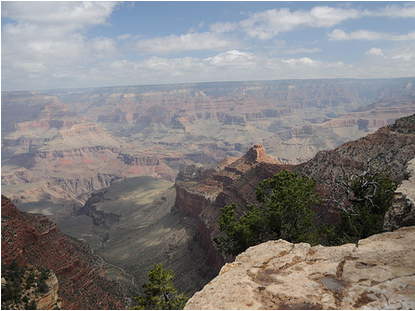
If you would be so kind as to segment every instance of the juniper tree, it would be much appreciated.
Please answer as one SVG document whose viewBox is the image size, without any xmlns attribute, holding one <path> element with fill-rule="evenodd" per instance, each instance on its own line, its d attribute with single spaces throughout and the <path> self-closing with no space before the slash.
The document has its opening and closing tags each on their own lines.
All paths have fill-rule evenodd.
<svg viewBox="0 0 415 311">
<path fill-rule="evenodd" d="M 179 294 L 173 283 L 174 275 L 172 270 L 168 271 L 163 268 L 161 263 L 159 264 L 154 264 L 154 267 L 148 272 L 149 282 L 142 285 L 143 286 L 145 297 L 140 296 L 134 298 L 138 301 L 138 306 L 136 306 L 132 309 L 140 309 L 144 310 L 149 309 L 175 310 L 179 309 L 183 309 L 188 298 L 184 293 Z"/>
<path fill-rule="evenodd" d="M 283 239 L 293 243 L 302 242 L 307 242 L 311 244 L 317 244 L 317 234 L 314 228 L 313 219 L 314 213 L 311 206 L 322 203 L 315 191 L 316 180 L 294 172 L 282 171 L 271 179 L 267 179 L 260 183 L 255 193 L 257 201 L 260 202 L 258 206 L 251 205 L 247 206 L 247 211 L 238 217 L 235 212 L 237 205 L 226 206 L 221 209 L 222 213 L 219 219 L 219 224 L 222 236 L 214 240 L 219 249 L 230 255 L 236 255 L 246 250 L 247 248 L 272 239 Z"/>
<path fill-rule="evenodd" d="M 335 245 L 353 242 L 357 244 L 359 240 L 381 232 L 383 227 L 385 214 L 392 205 L 397 184 L 390 177 L 390 172 L 386 169 L 382 169 L 378 168 L 373 165 L 368 165 L 368 167 L 362 174 L 355 174 L 347 178 L 343 176 L 343 180 L 336 180 L 336 183 L 345 199 L 341 201 L 333 197 L 329 199 L 336 207 L 340 209 L 341 222 L 339 226 L 332 227 L 326 226 L 326 243 L 330 245 Z"/>
</svg>

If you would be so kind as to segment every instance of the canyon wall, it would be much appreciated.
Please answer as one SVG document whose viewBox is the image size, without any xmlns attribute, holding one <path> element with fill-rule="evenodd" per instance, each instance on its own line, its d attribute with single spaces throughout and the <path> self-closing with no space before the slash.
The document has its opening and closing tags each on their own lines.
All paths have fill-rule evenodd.
<svg viewBox="0 0 415 311">
<path fill-rule="evenodd" d="M 57 294 L 62 300 L 61 309 L 117 309 L 129 307 L 129 302 L 124 300 L 123 292 L 117 283 L 105 279 L 102 260 L 93 255 L 89 247 L 84 243 L 63 235 L 55 224 L 49 221 L 47 217 L 37 214 L 32 214 L 19 211 L 9 199 L 2 195 L 2 208 L 1 212 L 2 220 L 2 263 L 8 265 L 15 259 L 20 266 L 32 266 L 50 269 L 53 273 L 48 282 L 50 294 L 43 297 L 37 301 L 38 307 L 46 309 L 53 304 Z"/>
<path fill-rule="evenodd" d="M 220 214 L 220 208 L 231 203 L 240 203 L 243 207 L 253 200 L 252 184 L 256 184 L 266 178 L 272 177 L 274 172 L 286 166 L 282 164 L 277 164 L 277 161 L 266 155 L 263 145 L 256 145 L 247 151 L 245 156 L 238 159 L 228 158 L 218 164 L 222 169 L 214 171 L 200 168 L 198 173 L 194 173 L 194 170 L 182 171 L 179 175 L 176 181 L 176 197 L 175 206 L 181 211 L 192 217 L 197 218 L 197 230 L 196 239 L 204 248 L 208 250 L 209 262 L 217 273 L 225 262 L 223 256 L 216 248 L 212 240 L 212 236 L 213 232 L 217 233 L 218 229 L 218 225 L 217 221 Z M 261 163 L 273 164 L 276 169 L 265 172 L 265 176 L 254 172 Z M 255 180 L 248 180 L 251 176 Z M 209 175 L 203 172 L 211 172 Z"/>
</svg>

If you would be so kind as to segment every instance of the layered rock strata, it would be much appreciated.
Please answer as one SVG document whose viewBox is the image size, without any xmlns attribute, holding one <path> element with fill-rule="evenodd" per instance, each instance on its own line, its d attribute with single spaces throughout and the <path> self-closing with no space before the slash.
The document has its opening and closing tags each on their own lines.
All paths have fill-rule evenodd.
<svg viewBox="0 0 415 311">
<path fill-rule="evenodd" d="M 1 214 L 2 218 L 2 255 L 2 263 L 7 266 L 15 259 L 20 266 L 32 266 L 50 269 L 57 277 L 58 286 L 53 277 L 49 280 L 50 294 L 37 302 L 39 307 L 46 308 L 52 303 L 56 289 L 58 295 L 62 300 L 61 309 L 113 309 L 128 308 L 128 303 L 124 300 L 122 291 L 116 283 L 108 281 L 105 277 L 102 260 L 93 255 L 89 247 L 83 242 L 64 236 L 57 227 L 45 216 L 23 212 L 19 211 L 9 199 L 2 196 Z"/>
<path fill-rule="evenodd" d="M 253 202 L 255 196 L 250 190 L 251 187 L 266 178 L 272 177 L 275 172 L 286 166 L 277 162 L 277 161 L 266 155 L 263 145 L 256 145 L 247 151 L 245 156 L 238 159 L 230 158 L 226 158 L 214 166 L 196 169 L 195 167 L 189 168 L 180 173 L 176 181 L 176 197 L 175 206 L 181 211 L 186 213 L 190 216 L 198 219 L 196 239 L 203 247 L 209 251 L 209 260 L 217 273 L 225 261 L 222 255 L 216 248 L 212 240 L 212 233 L 216 234 L 218 230 L 218 225 L 217 221 L 220 214 L 220 208 L 231 203 L 233 198 L 235 203 L 241 201 L 241 205 L 244 206 Z M 267 164 L 273 167 L 273 169 L 267 170 L 257 170 L 261 164 Z"/>
<path fill-rule="evenodd" d="M 262 144 L 267 146 L 267 153 L 286 163 L 297 164 L 309 160 L 320 150 L 332 149 L 347 141 L 355 139 L 393 122 L 396 118 L 415 112 L 414 89 L 414 78 L 358 80 L 353 79 L 264 81 L 113 87 L 95 89 L 59 90 L 40 92 L 2 92 L 2 175 L 3 193 L 18 203 L 38 202 L 43 200 L 67 206 L 75 202 L 82 205 L 93 191 L 108 186 L 114 176 L 118 179 L 136 175 L 151 174 L 172 181 L 184 166 L 195 163 L 208 164 L 218 161 L 227 156 L 241 157 L 252 144 Z M 97 183 L 98 171 L 105 179 L 105 183 Z"/>
<path fill-rule="evenodd" d="M 58 297 L 59 284 L 57 276 L 53 273 L 49 273 L 49 277 L 46 281 L 46 283 L 49 289 L 48 292 L 43 295 L 35 300 L 36 306 L 38 310 L 51 310 L 56 306 L 61 307 L 61 303 L 59 295 Z"/>
<path fill-rule="evenodd" d="M 336 247 L 311 246 L 306 243 L 293 244 L 283 240 L 271 241 L 250 248 L 238 256 L 234 262 L 226 264 L 221 270 L 219 275 L 188 301 L 185 308 L 189 310 L 214 309 L 254 309 L 258 310 L 283 309 L 408 309 L 415 309 L 415 252 L 413 246 L 415 239 L 415 227 L 406 227 L 398 230 L 373 236 L 359 241 L 358 248 L 354 243 Z"/>
</svg>

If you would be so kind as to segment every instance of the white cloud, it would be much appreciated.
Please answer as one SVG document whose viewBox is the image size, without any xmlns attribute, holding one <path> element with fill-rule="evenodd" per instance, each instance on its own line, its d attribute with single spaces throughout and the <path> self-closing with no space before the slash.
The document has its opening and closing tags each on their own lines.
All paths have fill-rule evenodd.
<svg viewBox="0 0 415 311">
<path fill-rule="evenodd" d="M 279 10 L 273 9 L 257 13 L 242 21 L 239 24 L 249 37 L 257 38 L 263 40 L 268 40 L 282 32 L 290 31 L 300 26 L 319 27 L 331 27 L 340 23 L 348 19 L 355 19 L 361 17 L 361 12 L 354 9 L 348 9 L 334 8 L 326 6 L 318 6 L 308 12 L 300 10 L 292 12 L 288 8 L 283 8 Z"/>
<path fill-rule="evenodd" d="M 370 50 L 366 51 L 365 55 L 370 56 L 384 56 L 382 49 L 378 48 L 371 48 Z"/>
<path fill-rule="evenodd" d="M 254 59 L 253 54 L 245 52 L 241 52 L 237 50 L 233 50 L 222 53 L 211 58 L 207 58 L 206 61 L 210 64 L 214 65 L 215 66 L 242 66 L 249 65 L 253 64 Z"/>
<path fill-rule="evenodd" d="M 227 32 L 235 31 L 238 25 L 237 23 L 231 23 L 229 22 L 225 23 L 219 22 L 209 26 L 209 29 L 213 32 L 222 33 Z"/>
<path fill-rule="evenodd" d="M 415 31 L 412 31 L 407 34 L 401 35 L 393 35 L 391 39 L 393 41 L 410 41 L 415 40 Z"/>
<path fill-rule="evenodd" d="M 22 1 L 8 1 L 2 3 L 2 17 L 7 17 L 21 23 L 25 23 L 41 27 L 50 27 L 52 26 L 67 30 L 72 30 L 82 29 L 89 25 L 94 25 L 103 24 L 114 9 L 118 2 L 84 2 L 72 1 L 62 2 L 44 1 L 40 2 Z"/>
<path fill-rule="evenodd" d="M 363 30 L 356 31 L 348 34 L 342 30 L 338 29 L 336 29 L 331 32 L 333 33 L 328 34 L 329 39 L 333 41 L 337 41 L 358 40 L 366 40 L 370 41 L 377 40 L 381 40 L 387 37 L 387 34 L 376 32 L 374 32 Z"/>
<path fill-rule="evenodd" d="M 131 38 L 133 36 L 130 34 L 122 34 L 124 35 L 120 35 L 116 38 L 119 40 L 127 40 Z"/>
<path fill-rule="evenodd" d="M 300 77 L 303 79 L 335 78 L 352 77 L 357 77 L 353 73 L 355 69 L 353 66 L 347 65 L 340 61 L 334 62 L 328 62 L 316 60 L 306 57 L 301 58 L 280 59 L 280 58 L 267 59 L 263 67 L 269 71 L 269 75 L 274 76 L 273 79 L 285 79 L 289 78 L 296 79 Z"/>
<path fill-rule="evenodd" d="M 308 24 L 309 26 L 314 27 L 331 27 L 349 19 L 356 19 L 362 17 L 362 12 L 355 9 L 348 9 L 336 8 L 325 6 L 318 6 L 313 8 L 310 12 L 311 21 Z"/>
<path fill-rule="evenodd" d="M 203 20 L 202 23 L 201 21 L 195 29 L 195 27 L 191 27 L 189 31 L 188 32 L 190 33 L 197 32 L 197 30 L 203 28 L 205 23 L 204 22 Z"/>
<path fill-rule="evenodd" d="M 101 37 L 97 37 L 88 41 L 87 46 L 93 55 L 97 58 L 104 58 L 117 53 L 116 40 L 112 38 Z"/>
<path fill-rule="evenodd" d="M 386 33 L 376 32 L 364 30 L 359 30 L 354 32 L 348 33 L 342 30 L 338 29 L 334 29 L 328 36 L 329 40 L 336 41 L 360 40 L 371 41 L 381 40 L 392 41 L 408 41 L 415 40 L 415 31 L 410 32 L 407 34 L 402 35 L 398 35 Z"/>
<path fill-rule="evenodd" d="M 274 38 L 279 34 L 303 27 L 333 28 L 346 20 L 375 16 L 407 18 L 415 17 L 415 5 L 391 5 L 384 9 L 370 12 L 361 10 L 320 6 L 307 10 L 274 9 L 252 14 L 240 22 L 219 22 L 208 25 L 208 32 L 196 32 L 205 25 L 201 21 L 197 27 L 186 34 L 143 39 L 146 32 L 130 34 L 123 28 L 116 37 L 92 37 L 88 29 L 96 25 L 105 25 L 119 2 L 13 2 L 3 1 L 2 6 L 2 16 L 14 20 L 2 26 L 2 82 L 9 89 L 35 89 L 65 87 L 170 83 L 213 81 L 298 78 L 335 78 L 345 77 L 366 78 L 383 76 L 392 77 L 413 75 L 415 68 L 415 31 L 401 34 L 362 30 L 351 32 L 339 29 L 331 30 L 327 36 L 332 41 L 358 40 L 363 41 L 386 40 L 399 43 L 386 48 L 359 49 L 356 53 L 379 57 L 369 57 L 346 64 L 340 61 L 327 62 L 322 49 L 316 44 L 321 44 L 321 38 L 311 37 L 309 42 L 292 41 L 290 37 Z M 180 52 L 188 57 L 176 58 L 159 56 L 174 52 Z M 309 57 L 294 57 L 294 54 L 323 52 Z M 195 57 L 198 53 L 182 53 L 182 52 L 203 50 L 204 57 Z M 284 54 L 293 54 L 286 58 L 280 58 L 269 55 Z M 252 39 L 271 40 L 267 42 Z"/>
<path fill-rule="evenodd" d="M 149 53 L 164 54 L 174 52 L 201 50 L 222 50 L 234 47 L 239 45 L 239 42 L 235 39 L 229 38 L 225 38 L 216 33 L 205 32 L 203 33 L 189 33 L 179 36 L 173 35 L 166 37 L 160 37 L 152 39 L 138 40 L 136 44 L 136 49 L 143 53 Z"/>
<path fill-rule="evenodd" d="M 404 3 L 403 6 L 393 5 L 389 5 L 377 11 L 370 14 L 370 15 L 377 16 L 393 17 L 406 18 L 414 18 L 415 16 L 415 5 L 412 1 L 412 3 Z"/>
<path fill-rule="evenodd" d="M 305 58 L 295 59 L 291 59 L 283 60 L 281 61 L 291 66 L 314 66 L 314 67 L 319 65 L 319 62 L 313 60 L 307 57 L 303 57 Z"/>
<path fill-rule="evenodd" d="M 45 71 L 46 69 L 46 68 L 43 64 L 39 63 L 35 63 L 33 62 L 29 63 L 19 62 L 12 65 L 13 70 L 22 70 L 29 73 L 40 73 Z"/>
<path fill-rule="evenodd" d="M 403 54 L 399 54 L 392 57 L 393 60 L 396 61 L 400 61 L 406 63 L 410 61 L 415 61 L 415 53 L 407 53 Z"/>
<path fill-rule="evenodd" d="M 281 51 L 284 53 L 289 54 L 309 53 L 313 53 L 320 52 L 323 50 L 320 48 L 305 48 L 301 46 L 298 47 L 294 47 L 286 50 Z"/>
<path fill-rule="evenodd" d="M 131 61 L 125 60 L 117 60 L 115 61 L 114 61 L 109 64 L 109 68 L 116 70 L 118 69 L 123 70 L 127 70 L 129 68 L 133 67 L 133 63 Z"/>
<path fill-rule="evenodd" d="M 116 39 L 100 37 L 88 39 L 84 32 L 89 27 L 105 23 L 118 3 L 114 2 L 52 2 L 8 1 L 2 3 L 2 17 L 13 20 L 2 27 L 2 81 L 8 81 L 13 78 L 20 82 L 26 77 L 26 85 L 46 85 L 55 79 L 68 78 L 74 73 L 73 68 L 116 54 Z"/>
</svg>

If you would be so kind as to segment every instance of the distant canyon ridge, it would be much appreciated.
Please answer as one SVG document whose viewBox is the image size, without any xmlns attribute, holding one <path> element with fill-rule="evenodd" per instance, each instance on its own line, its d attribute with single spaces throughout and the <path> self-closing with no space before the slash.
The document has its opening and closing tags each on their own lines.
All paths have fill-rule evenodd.
<svg viewBox="0 0 415 311">
<path fill-rule="evenodd" d="M 94 191 L 107 187 L 117 181 L 144 175 L 160 178 L 173 184 L 179 171 L 190 164 L 208 165 L 219 161 L 228 156 L 240 157 L 255 144 L 263 145 L 267 154 L 280 163 L 297 164 L 312 158 L 318 151 L 332 149 L 347 141 L 356 139 L 394 122 L 397 118 L 415 113 L 415 78 L 361 80 L 345 79 L 309 80 L 292 80 L 135 86 L 24 92 L 2 92 L 2 192 L 21 208 L 42 213 L 57 221 L 68 217 L 67 211 L 82 207 Z"/>
</svg>

